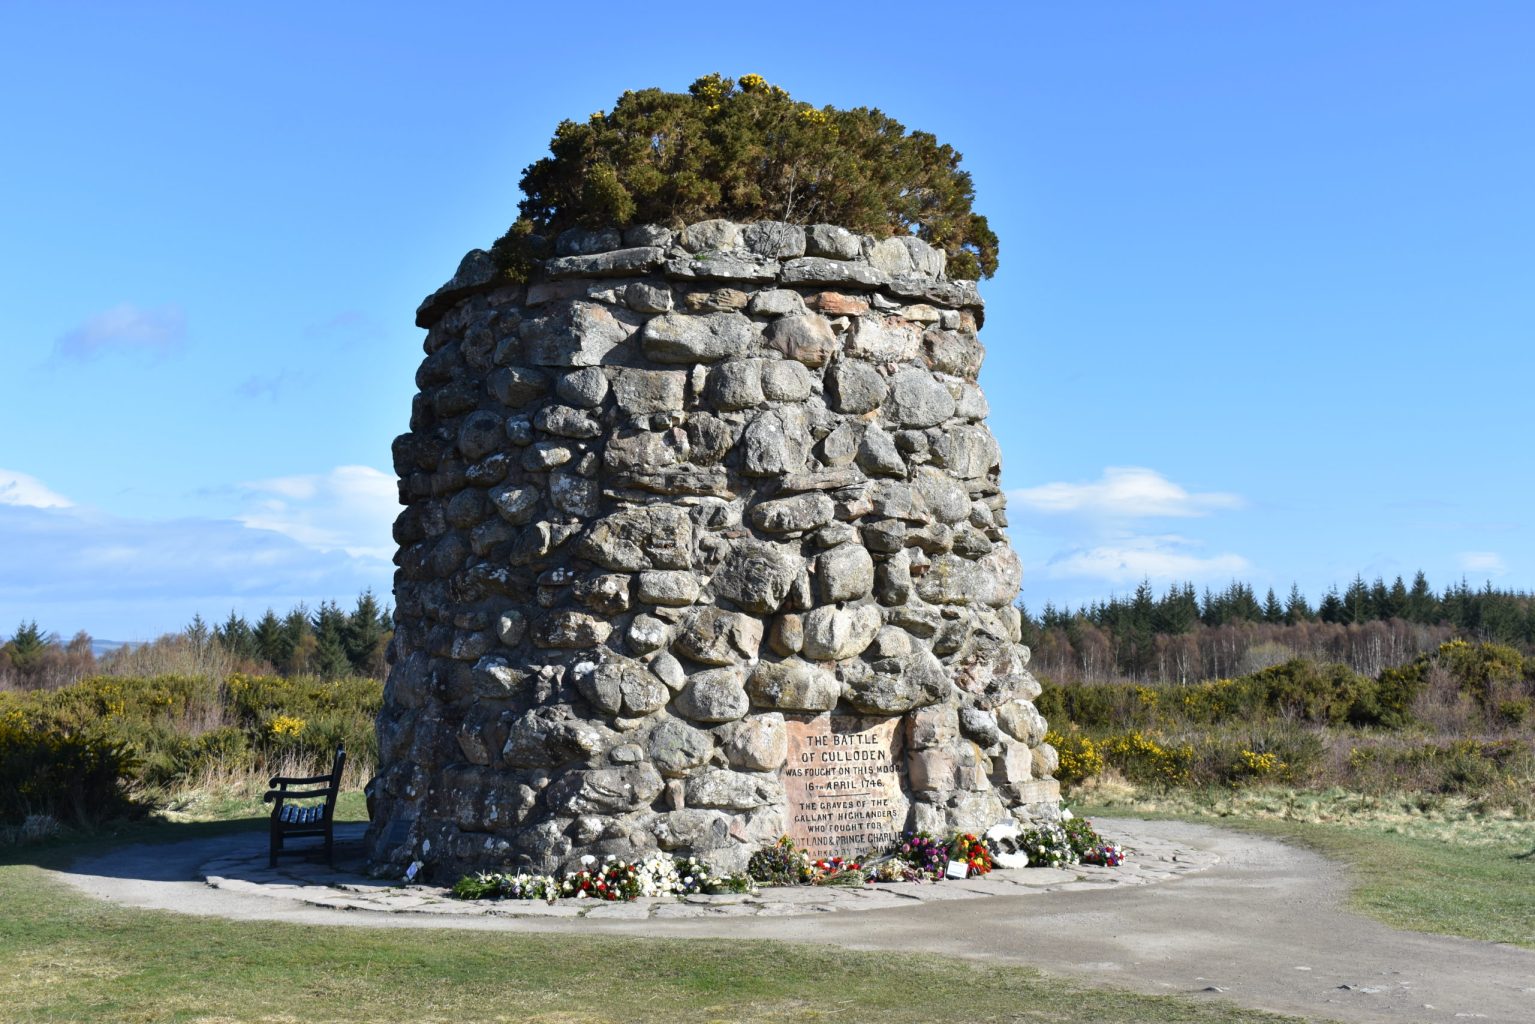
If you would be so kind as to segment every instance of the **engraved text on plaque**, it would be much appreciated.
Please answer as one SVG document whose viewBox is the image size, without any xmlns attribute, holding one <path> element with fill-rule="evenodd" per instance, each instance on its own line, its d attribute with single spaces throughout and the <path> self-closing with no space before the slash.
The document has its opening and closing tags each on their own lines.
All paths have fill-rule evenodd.
<svg viewBox="0 0 1535 1024">
<path fill-rule="evenodd" d="M 787 796 L 786 820 L 789 837 L 815 857 L 853 856 L 882 845 L 905 828 L 910 804 L 902 788 L 906 765 L 900 718 L 824 715 L 786 715 L 789 755 L 781 776 Z"/>
</svg>

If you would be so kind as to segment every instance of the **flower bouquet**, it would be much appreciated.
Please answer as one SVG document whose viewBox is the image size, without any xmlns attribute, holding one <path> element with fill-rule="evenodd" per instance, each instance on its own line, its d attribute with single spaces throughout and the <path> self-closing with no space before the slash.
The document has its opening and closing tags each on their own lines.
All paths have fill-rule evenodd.
<svg viewBox="0 0 1535 1024">
<path fill-rule="evenodd" d="M 980 877 L 993 870 L 994 864 L 990 851 L 983 839 L 971 833 L 957 833 L 949 845 L 948 852 L 951 864 L 963 864 L 965 868 L 965 877 Z"/>
</svg>

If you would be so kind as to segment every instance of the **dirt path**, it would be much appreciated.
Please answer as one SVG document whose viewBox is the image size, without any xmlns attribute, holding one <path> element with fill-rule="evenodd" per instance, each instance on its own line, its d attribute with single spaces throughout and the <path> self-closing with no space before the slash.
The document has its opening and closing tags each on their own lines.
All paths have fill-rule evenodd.
<svg viewBox="0 0 1535 1024">
<path fill-rule="evenodd" d="M 198 867 L 215 857 L 265 839 L 254 834 L 166 846 L 128 848 L 76 864 L 60 877 L 92 895 L 125 905 L 227 917 L 355 926 L 454 928 L 681 937 L 758 938 L 971 957 L 1017 964 L 1146 992 L 1228 1000 L 1239 1005 L 1325 1019 L 1367 1022 L 1535 1022 L 1535 952 L 1496 944 L 1398 931 L 1345 909 L 1346 884 L 1339 867 L 1313 853 L 1270 840 L 1188 823 L 1096 820 L 1106 835 L 1121 829 L 1215 853 L 1222 861 L 1207 870 L 1155 885 L 931 902 L 895 909 L 776 918 L 684 918 L 671 920 L 519 919 L 400 913 L 358 913 L 313 907 L 284 897 L 212 889 L 198 880 Z"/>
</svg>

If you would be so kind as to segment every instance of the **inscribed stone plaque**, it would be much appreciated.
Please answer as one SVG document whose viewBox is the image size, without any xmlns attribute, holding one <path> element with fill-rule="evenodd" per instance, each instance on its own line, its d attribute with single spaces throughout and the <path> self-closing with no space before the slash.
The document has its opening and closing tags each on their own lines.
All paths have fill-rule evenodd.
<svg viewBox="0 0 1535 1024">
<path fill-rule="evenodd" d="M 865 717 L 823 714 L 814 716 L 786 715 L 789 754 L 781 777 L 786 794 L 787 835 L 814 857 L 854 856 L 881 845 L 905 828 L 910 803 L 902 788 L 906 769 L 900 717 Z"/>
</svg>

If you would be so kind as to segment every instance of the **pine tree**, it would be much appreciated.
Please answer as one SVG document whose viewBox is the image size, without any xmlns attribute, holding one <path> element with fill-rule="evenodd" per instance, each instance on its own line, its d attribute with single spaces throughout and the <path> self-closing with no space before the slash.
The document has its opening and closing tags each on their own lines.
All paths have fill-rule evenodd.
<svg viewBox="0 0 1535 1024">
<path fill-rule="evenodd" d="M 1224 609 L 1217 606 L 1217 599 L 1207 585 L 1203 591 L 1200 610 L 1200 621 L 1206 626 L 1218 626 L 1224 622 Z"/>
<path fill-rule="evenodd" d="M 1149 579 L 1143 579 L 1137 588 L 1128 606 L 1123 608 L 1123 623 L 1116 632 L 1127 642 L 1123 644 L 1120 660 L 1121 665 L 1132 674 L 1143 673 L 1155 663 L 1156 651 L 1154 619 L 1156 603 Z"/>
<path fill-rule="evenodd" d="M 25 621 L 21 622 L 10 640 L 1 648 L 10 664 L 19 671 L 24 672 L 36 665 L 46 656 L 48 649 L 56 643 L 58 638 L 42 633 L 35 619 L 29 622 Z"/>
<path fill-rule="evenodd" d="M 193 619 L 183 631 L 183 635 L 196 651 L 200 652 L 205 651 L 212 641 L 212 632 L 199 614 L 195 613 Z"/>
<path fill-rule="evenodd" d="M 1299 622 L 1308 620 L 1312 617 L 1313 613 L 1305 597 L 1296 583 L 1292 582 L 1292 586 L 1286 602 L 1284 617 L 1286 624 L 1293 625 Z"/>
<path fill-rule="evenodd" d="M 283 636 L 284 658 L 275 666 L 285 675 L 298 675 L 314 671 L 312 663 L 317 645 L 306 604 L 300 603 L 283 618 Z"/>
<path fill-rule="evenodd" d="M 309 671 L 324 678 L 334 678 L 347 675 L 351 668 L 346 649 L 347 616 L 334 601 L 323 601 L 311 620 L 315 644 L 314 651 L 308 667 Z"/>
<path fill-rule="evenodd" d="M 1263 608 L 1263 620 L 1268 623 L 1278 624 L 1284 620 L 1284 612 L 1272 587 L 1270 587 L 1267 592 Z"/>
<path fill-rule="evenodd" d="M 1402 577 L 1398 575 L 1377 609 L 1377 613 L 1380 618 L 1389 619 L 1402 618 L 1406 612 L 1409 596 L 1408 592 Z"/>
<path fill-rule="evenodd" d="M 1318 616 L 1323 623 L 1338 623 L 1343 621 L 1343 602 L 1338 593 L 1336 585 L 1331 585 L 1318 607 Z"/>
<path fill-rule="evenodd" d="M 347 619 L 343 637 L 343 644 L 347 659 L 353 671 L 361 675 L 376 677 L 382 676 L 384 669 L 384 650 L 389 636 L 387 612 L 380 608 L 372 592 L 369 588 L 359 596 L 356 607 Z"/>
<path fill-rule="evenodd" d="M 246 660 L 254 658 L 257 654 L 256 645 L 251 628 L 244 618 L 231 609 L 228 619 L 221 625 L 214 627 L 214 637 L 221 647 L 235 657 Z"/>
<path fill-rule="evenodd" d="M 1416 574 L 1406 602 L 1404 614 L 1409 621 L 1426 624 L 1439 621 L 1441 614 L 1438 600 L 1430 587 L 1423 571 L 1419 570 Z"/>
<path fill-rule="evenodd" d="M 253 629 L 252 636 L 255 656 L 275 668 L 285 663 L 291 651 L 283 623 L 269 607 Z"/>
<path fill-rule="evenodd" d="M 1262 620 L 1263 610 L 1256 598 L 1251 585 L 1234 579 L 1228 587 L 1223 599 L 1226 607 L 1225 620 L 1234 620 L 1254 622 Z"/>
<path fill-rule="evenodd" d="M 1181 635 L 1190 632 L 1199 620 L 1198 600 L 1192 582 L 1187 582 L 1181 586 L 1175 585 L 1170 586 L 1167 593 L 1157 605 L 1154 615 L 1155 630 L 1159 633 Z"/>
<path fill-rule="evenodd" d="M 1372 605 L 1368 587 L 1361 576 L 1357 574 L 1343 595 L 1341 621 L 1347 624 L 1362 624 L 1372 618 Z"/>
</svg>

